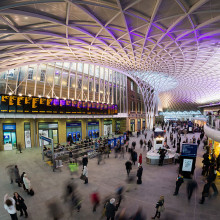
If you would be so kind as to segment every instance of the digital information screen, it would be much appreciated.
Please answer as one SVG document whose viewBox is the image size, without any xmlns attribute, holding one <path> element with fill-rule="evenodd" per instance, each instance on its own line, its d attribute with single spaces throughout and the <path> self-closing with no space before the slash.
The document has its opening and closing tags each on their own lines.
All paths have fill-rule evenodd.
<svg viewBox="0 0 220 220">
<path fill-rule="evenodd" d="M 21 96 L 18 96 L 17 99 L 17 113 L 23 113 L 24 111 L 24 103 L 25 97 Z"/>
<path fill-rule="evenodd" d="M 117 114 L 117 105 L 106 104 L 93 102 L 89 101 L 83 101 L 59 99 L 54 98 L 36 97 L 26 96 L 8 95 L 0 95 L 0 112 L 3 113 L 42 113 L 42 114 L 46 113 L 51 114 L 51 113 L 56 114 L 60 113 L 61 114 L 106 114 Z"/>
<path fill-rule="evenodd" d="M 46 111 L 46 107 L 47 99 L 45 98 L 40 98 L 39 103 L 39 113 L 45 113 Z"/>
<path fill-rule="evenodd" d="M 8 112 L 11 113 L 16 113 L 16 106 L 17 96 L 12 95 L 10 96 L 9 97 L 9 108 Z"/>
<path fill-rule="evenodd" d="M 31 113 L 32 107 L 32 97 L 25 97 L 24 106 L 24 113 Z"/>
<path fill-rule="evenodd" d="M 36 97 L 33 97 L 32 100 L 32 113 L 38 113 L 39 111 L 39 104 L 40 98 Z"/>
<path fill-rule="evenodd" d="M 8 95 L 1 95 L 1 108 L 0 108 L 2 113 L 7 113 L 8 111 L 9 97 Z"/>
<path fill-rule="evenodd" d="M 197 144 L 189 144 L 183 143 L 182 146 L 182 151 L 181 156 L 187 156 L 196 157 L 197 153 Z"/>
<path fill-rule="evenodd" d="M 53 99 L 51 98 L 47 98 L 46 105 L 46 113 L 53 113 Z"/>
<path fill-rule="evenodd" d="M 72 112 L 72 100 L 66 100 L 66 112 L 67 114 L 71 114 Z"/>
</svg>

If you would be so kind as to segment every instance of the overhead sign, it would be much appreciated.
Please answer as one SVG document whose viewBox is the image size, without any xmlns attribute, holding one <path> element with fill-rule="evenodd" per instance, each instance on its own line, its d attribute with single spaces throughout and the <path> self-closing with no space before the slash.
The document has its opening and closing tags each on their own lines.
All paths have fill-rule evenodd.
<svg viewBox="0 0 220 220">
<path fill-rule="evenodd" d="M 44 136 L 40 136 L 40 140 L 41 139 L 48 142 L 49 143 L 53 142 L 51 141 L 53 140 Z"/>
<path fill-rule="evenodd" d="M 197 144 L 184 144 L 186 143 L 182 144 L 182 151 L 181 156 L 183 156 L 196 157 L 197 153 Z"/>
</svg>

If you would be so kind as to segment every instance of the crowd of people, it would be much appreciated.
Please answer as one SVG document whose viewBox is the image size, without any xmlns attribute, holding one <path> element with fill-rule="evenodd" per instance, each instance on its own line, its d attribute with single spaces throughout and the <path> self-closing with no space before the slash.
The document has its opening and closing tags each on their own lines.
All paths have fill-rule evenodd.
<svg viewBox="0 0 220 220">
<path fill-rule="evenodd" d="M 124 145 L 119 140 L 113 150 L 106 140 L 98 139 L 99 143 L 103 143 L 97 148 L 97 164 L 101 165 L 104 161 L 113 151 L 115 159 L 125 160 L 125 168 L 127 179 L 127 185 L 120 186 L 110 195 L 102 200 L 97 188 L 90 195 L 92 207 L 92 212 L 96 212 L 99 207 L 104 210 L 102 212 L 102 217 L 108 220 L 112 220 L 116 219 L 121 220 L 126 220 L 130 219 L 135 220 L 146 220 L 146 213 L 140 208 L 131 216 L 127 213 L 125 208 L 119 209 L 124 198 L 124 194 L 133 190 L 134 187 L 136 190 L 138 185 L 142 184 L 142 178 L 144 171 L 142 150 L 144 151 L 151 151 L 153 145 L 154 135 L 148 135 L 147 131 L 143 129 L 142 134 L 138 131 L 138 141 L 131 140 L 131 135 L 128 131 Z M 194 136 L 190 139 L 185 131 L 187 128 L 187 124 L 181 123 L 174 126 L 172 122 L 170 123 L 162 123 L 161 128 L 166 131 L 164 146 L 157 151 L 160 157 L 158 166 L 163 166 L 163 162 L 168 149 L 172 148 L 176 148 L 175 163 L 179 163 L 181 152 L 181 143 L 196 143 L 200 147 L 201 143 L 203 143 L 205 152 L 203 156 L 203 163 L 202 174 L 204 177 L 204 184 L 200 203 L 203 204 L 206 197 L 210 196 L 210 188 L 214 193 L 213 197 L 219 193 L 215 184 L 215 180 L 220 166 L 220 155 L 216 156 L 216 153 L 207 146 L 207 139 L 202 128 L 198 125 L 200 134 L 198 138 Z M 71 216 L 75 211 L 80 213 L 83 202 L 82 196 L 81 196 L 77 187 L 76 181 L 71 174 L 77 173 L 81 164 L 82 164 L 82 171 L 80 177 L 84 182 L 84 184 L 89 184 L 89 159 L 87 153 L 82 157 L 81 161 L 77 160 L 73 160 L 73 154 L 71 150 L 69 153 L 69 165 L 71 176 L 72 178 L 65 188 L 64 199 L 65 203 L 69 204 Z M 12 220 L 17 220 L 17 211 L 19 211 L 21 216 L 28 217 L 27 206 L 22 196 L 16 192 L 14 192 L 13 196 L 5 195 L 4 200 L 4 207 L 10 215 Z M 11 185 L 15 182 L 26 191 L 28 195 L 35 195 L 30 181 L 26 173 L 24 171 L 21 176 L 17 165 L 9 165 L 7 169 L 10 179 Z M 63 219 L 64 214 L 60 205 L 55 198 L 55 200 L 48 201 L 48 209 L 50 214 L 53 219 Z M 186 181 L 187 183 L 186 190 L 187 199 L 190 200 L 195 190 L 199 187 L 195 178 L 191 175 L 191 179 Z M 165 199 L 163 195 L 161 195 L 155 207 L 156 211 L 152 219 L 160 218 L 161 214 L 165 209 Z M 181 187 L 185 181 L 182 173 L 181 172 L 177 174 L 175 185 L 176 185 L 173 195 L 177 196 Z M 170 142 L 170 146 L 166 143 Z"/>
</svg>

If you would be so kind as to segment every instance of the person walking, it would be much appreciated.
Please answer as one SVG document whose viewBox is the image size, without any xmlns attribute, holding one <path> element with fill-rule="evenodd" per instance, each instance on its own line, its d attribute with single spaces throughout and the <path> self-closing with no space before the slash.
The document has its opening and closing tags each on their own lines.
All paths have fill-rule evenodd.
<svg viewBox="0 0 220 220">
<path fill-rule="evenodd" d="M 115 199 L 113 198 L 107 203 L 106 207 L 106 211 L 105 214 L 107 218 L 107 220 L 114 220 L 115 214 L 117 210 L 118 209 L 116 205 L 114 205 L 115 201 Z"/>
<path fill-rule="evenodd" d="M 140 140 L 140 148 L 142 148 L 143 144 L 143 140 L 141 138 Z"/>
<path fill-rule="evenodd" d="M 91 195 L 91 200 L 93 207 L 93 212 L 96 212 L 96 209 L 100 202 L 100 198 L 98 193 L 96 189 Z"/>
<path fill-rule="evenodd" d="M 135 163 L 137 160 L 137 153 L 138 152 L 134 151 L 131 153 L 131 157 L 134 165 L 135 165 Z"/>
<path fill-rule="evenodd" d="M 83 169 L 85 165 L 86 167 L 88 163 L 88 159 L 87 155 L 84 155 L 82 159 Z"/>
<path fill-rule="evenodd" d="M 84 166 L 83 171 L 83 175 L 85 176 L 85 180 L 84 184 L 88 184 L 88 170 L 87 166 Z"/>
<path fill-rule="evenodd" d="M 204 203 L 205 199 L 205 198 L 209 196 L 210 184 L 207 180 L 206 178 L 205 183 L 205 185 L 204 185 L 202 193 L 202 197 L 199 203 L 202 204 Z"/>
<path fill-rule="evenodd" d="M 142 165 L 142 154 L 140 152 L 139 159 L 138 163 L 139 161 L 139 165 Z"/>
<path fill-rule="evenodd" d="M 142 184 L 142 176 L 143 170 L 142 165 L 140 165 L 137 171 L 137 175 L 138 179 L 137 180 L 137 184 Z"/>
<path fill-rule="evenodd" d="M 18 220 L 17 215 L 15 204 L 15 200 L 11 197 L 7 196 L 9 195 L 7 193 L 4 197 L 4 207 L 9 214 L 10 214 L 11 218 L 11 220 Z"/>
<path fill-rule="evenodd" d="M 24 200 L 16 191 L 14 194 L 14 197 L 13 197 L 15 201 L 16 205 L 16 208 L 19 212 L 20 210 L 20 216 L 23 216 L 23 210 L 25 214 L 25 218 L 29 217 L 28 216 L 26 203 L 25 205 Z"/>
<path fill-rule="evenodd" d="M 194 191 L 194 190 L 198 188 L 198 185 L 196 181 L 194 180 L 189 180 L 187 184 L 187 195 L 188 201 L 190 201 L 192 194 Z"/>
<path fill-rule="evenodd" d="M 176 180 L 176 186 L 175 191 L 173 195 L 175 196 L 178 195 L 179 189 L 182 184 L 184 181 L 183 176 L 180 174 L 178 174 L 178 176 Z"/>
<path fill-rule="evenodd" d="M 165 211 L 164 210 L 164 196 L 160 196 L 160 198 L 158 202 L 157 203 L 155 209 L 156 207 L 156 212 L 154 217 L 150 218 L 152 219 L 155 219 L 156 217 L 160 218 L 161 212 Z"/>
<path fill-rule="evenodd" d="M 19 172 L 19 170 L 16 164 L 14 170 L 15 182 L 18 183 L 18 186 L 21 187 L 21 178 Z"/>
<path fill-rule="evenodd" d="M 27 178 L 27 174 L 25 173 L 23 178 L 23 182 L 27 191 L 28 194 L 30 194 L 31 186 L 30 180 Z"/>
<path fill-rule="evenodd" d="M 128 177 L 132 168 L 132 164 L 130 160 L 128 160 L 125 164 Z"/>
</svg>

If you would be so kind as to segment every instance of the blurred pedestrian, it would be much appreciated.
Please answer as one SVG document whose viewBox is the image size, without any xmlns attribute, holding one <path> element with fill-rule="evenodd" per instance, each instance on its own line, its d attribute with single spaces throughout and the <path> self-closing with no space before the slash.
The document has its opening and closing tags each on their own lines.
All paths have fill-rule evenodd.
<svg viewBox="0 0 220 220">
<path fill-rule="evenodd" d="M 142 154 L 140 152 L 139 159 L 138 163 L 139 161 L 139 165 L 142 165 Z"/>
<path fill-rule="evenodd" d="M 15 203 L 15 200 L 11 197 L 7 196 L 9 195 L 7 193 L 4 197 L 4 207 L 9 214 L 10 214 L 11 218 L 11 220 L 18 220 L 17 215 Z"/>
<path fill-rule="evenodd" d="M 88 184 L 88 170 L 87 166 L 84 166 L 83 171 L 83 175 L 85 176 L 85 180 L 84 184 Z"/>
<path fill-rule="evenodd" d="M 137 184 L 142 184 L 142 176 L 143 170 L 142 165 L 140 165 L 137 171 L 137 175 L 138 179 L 137 180 Z"/>
<path fill-rule="evenodd" d="M 175 191 L 173 195 L 175 196 L 178 195 L 179 189 L 182 184 L 184 181 L 183 176 L 180 174 L 178 174 L 178 177 L 176 179 L 176 186 Z"/>
<path fill-rule="evenodd" d="M 189 180 L 187 184 L 187 194 L 188 200 L 190 200 L 193 192 L 194 192 L 194 190 L 198 188 L 198 185 L 196 181 L 194 180 Z"/>
<path fill-rule="evenodd" d="M 115 201 L 115 200 L 113 197 L 108 204 L 107 202 L 106 209 L 106 210 L 105 214 L 107 218 L 107 220 L 114 220 L 115 214 L 117 210 L 118 209 L 116 205 L 114 205 Z"/>
<path fill-rule="evenodd" d="M 132 168 L 132 164 L 130 160 L 128 160 L 125 164 L 128 177 Z"/>
<path fill-rule="evenodd" d="M 14 170 L 15 182 L 19 185 L 17 186 L 21 187 L 21 178 L 19 173 L 19 169 L 18 169 L 17 165 L 15 165 Z"/>
<path fill-rule="evenodd" d="M 16 203 L 16 208 L 19 212 L 20 210 L 20 216 L 23 216 L 23 211 L 25 215 L 25 219 L 26 218 L 28 217 L 27 208 L 26 204 L 25 203 L 23 198 L 16 192 L 14 193 L 14 197 L 13 197 Z"/>
<path fill-rule="evenodd" d="M 140 140 L 140 148 L 142 148 L 143 144 L 143 140 L 141 138 Z"/>
<path fill-rule="evenodd" d="M 205 185 L 204 185 L 202 193 L 202 197 L 199 203 L 202 204 L 204 203 L 205 199 L 205 198 L 209 196 L 210 184 L 207 180 L 206 178 L 205 183 Z"/>
<path fill-rule="evenodd" d="M 152 219 L 155 219 L 156 217 L 160 218 L 161 212 L 165 211 L 164 210 L 164 196 L 160 196 L 160 198 L 158 202 L 157 203 L 155 209 L 156 207 L 156 212 L 154 217 L 150 218 Z"/>
<path fill-rule="evenodd" d="M 97 212 L 96 211 L 97 206 L 100 204 L 100 198 L 98 193 L 96 189 L 91 195 L 91 200 L 93 207 L 93 212 Z"/>
</svg>

